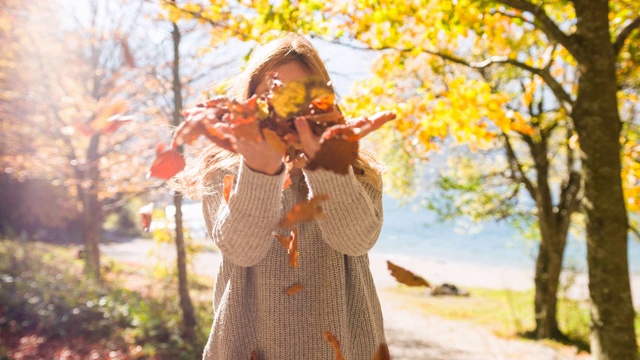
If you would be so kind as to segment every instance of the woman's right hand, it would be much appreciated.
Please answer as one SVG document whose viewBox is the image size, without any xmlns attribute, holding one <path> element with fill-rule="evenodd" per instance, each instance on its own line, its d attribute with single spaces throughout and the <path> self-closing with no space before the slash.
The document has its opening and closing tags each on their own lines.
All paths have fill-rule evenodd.
<svg viewBox="0 0 640 360">
<path fill-rule="evenodd" d="M 230 125 L 225 123 L 217 123 L 214 127 L 218 132 L 231 141 L 233 149 L 242 156 L 247 166 L 254 171 L 269 175 L 275 175 L 281 172 L 284 167 L 282 154 L 275 150 L 261 137 L 254 139 L 249 139 L 242 137 L 236 137 Z"/>
</svg>

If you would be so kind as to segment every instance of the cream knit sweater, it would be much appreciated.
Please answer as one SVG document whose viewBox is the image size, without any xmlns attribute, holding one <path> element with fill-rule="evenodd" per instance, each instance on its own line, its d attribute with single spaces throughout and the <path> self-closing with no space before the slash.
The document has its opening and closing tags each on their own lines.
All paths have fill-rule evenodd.
<svg viewBox="0 0 640 360">
<path fill-rule="evenodd" d="M 212 187 L 217 190 L 203 199 L 203 210 L 207 228 L 222 253 L 222 261 L 215 285 L 213 325 L 203 356 L 205 360 L 226 360 L 249 359 L 254 349 L 260 360 L 335 360 L 334 352 L 323 336 L 323 330 L 328 330 L 339 339 L 345 360 L 371 360 L 379 344 L 385 342 L 381 309 L 369 268 L 368 251 L 375 244 L 382 225 L 381 191 L 357 179 L 352 170 L 345 176 L 322 170 L 304 171 L 304 177 L 293 178 L 291 187 L 283 191 L 284 174 L 272 176 L 256 173 L 241 162 L 229 204 L 222 197 L 223 172 L 214 177 Z M 322 192 L 331 198 L 321 204 L 325 216 L 314 221 L 298 224 L 299 267 L 289 268 L 286 250 L 272 233 L 281 217 L 298 202 Z M 302 284 L 305 289 L 292 296 L 286 295 L 285 290 L 296 283 Z M 278 229 L 279 234 L 288 235 L 291 229 Z"/>
</svg>

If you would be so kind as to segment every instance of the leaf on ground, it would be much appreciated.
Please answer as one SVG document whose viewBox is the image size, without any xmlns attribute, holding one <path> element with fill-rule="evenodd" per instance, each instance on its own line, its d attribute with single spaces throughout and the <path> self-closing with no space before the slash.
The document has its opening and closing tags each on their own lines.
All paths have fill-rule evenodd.
<svg viewBox="0 0 640 360">
<path fill-rule="evenodd" d="M 373 360 L 389 360 L 391 359 L 388 347 L 386 343 L 381 343 L 377 351 L 374 356 Z"/>
<path fill-rule="evenodd" d="M 287 295 L 292 296 L 303 290 L 304 290 L 304 286 L 298 283 L 289 287 L 285 290 Z"/>
<path fill-rule="evenodd" d="M 283 247 L 287 249 L 288 255 L 288 263 L 290 267 L 294 268 L 298 266 L 298 256 L 299 254 L 298 249 L 297 230 L 293 229 L 288 237 L 280 234 L 274 233 L 274 234 Z"/>
<path fill-rule="evenodd" d="M 391 271 L 391 275 L 399 282 L 406 285 L 411 286 L 420 286 L 431 287 L 429 282 L 423 278 L 413 273 L 412 272 L 394 264 L 387 260 L 388 269 Z"/>
<path fill-rule="evenodd" d="M 323 330 L 323 335 L 326 341 L 330 344 L 334 351 L 335 356 L 335 360 L 345 360 L 341 352 L 340 346 L 340 342 L 337 338 L 337 337 L 327 330 Z"/>
<path fill-rule="evenodd" d="M 228 174 L 224 176 L 223 181 L 223 195 L 226 203 L 228 204 L 231 195 L 232 187 L 233 189 L 234 175 L 232 174 Z"/>
<path fill-rule="evenodd" d="M 310 221 L 322 215 L 322 210 L 320 203 L 329 199 L 328 195 L 324 194 L 318 194 L 312 198 L 307 202 L 296 203 L 293 208 L 285 216 L 279 223 L 279 227 L 291 227 L 300 222 Z"/>
<path fill-rule="evenodd" d="M 151 166 L 148 177 L 155 177 L 161 179 L 168 180 L 184 169 L 185 165 L 185 161 L 182 155 L 176 149 L 171 149 L 166 151 L 162 151 L 158 153 L 154 162 Z M 157 147 L 162 150 L 165 146 L 159 147 Z"/>
</svg>

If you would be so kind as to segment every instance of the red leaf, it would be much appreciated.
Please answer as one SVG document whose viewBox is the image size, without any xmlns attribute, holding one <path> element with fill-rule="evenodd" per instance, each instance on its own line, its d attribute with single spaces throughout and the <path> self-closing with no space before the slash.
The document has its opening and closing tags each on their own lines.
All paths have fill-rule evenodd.
<svg viewBox="0 0 640 360">
<path fill-rule="evenodd" d="M 321 202 L 329 199 L 328 195 L 324 194 L 318 194 L 308 201 L 295 204 L 291 211 L 288 212 L 278 225 L 281 227 L 291 227 L 297 223 L 313 220 L 314 218 L 319 217 L 322 213 L 322 209 L 320 205 Z"/>
<path fill-rule="evenodd" d="M 150 170 L 149 176 L 158 178 L 168 180 L 184 169 L 185 165 L 185 161 L 182 155 L 176 149 L 171 149 L 158 154 Z"/>
<path fill-rule="evenodd" d="M 153 208 L 154 204 L 151 202 L 141 207 L 138 212 L 141 218 L 141 223 L 143 230 L 143 231 L 148 232 L 151 224 Z"/>
</svg>

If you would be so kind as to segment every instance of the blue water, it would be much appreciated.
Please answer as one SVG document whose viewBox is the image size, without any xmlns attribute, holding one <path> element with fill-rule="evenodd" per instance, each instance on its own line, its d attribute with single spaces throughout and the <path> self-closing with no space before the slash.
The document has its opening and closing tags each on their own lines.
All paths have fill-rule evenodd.
<svg viewBox="0 0 640 360">
<path fill-rule="evenodd" d="M 517 269 L 532 270 L 535 262 L 536 244 L 531 240 L 525 239 L 506 223 L 487 222 L 475 223 L 460 221 L 439 223 L 433 213 L 427 210 L 408 206 L 400 206 L 398 202 L 386 195 L 383 199 L 384 215 L 384 225 L 378 241 L 372 250 L 373 253 L 394 254 L 419 257 L 447 262 L 459 262 L 483 265 L 491 265 Z M 586 271 L 586 244 L 583 240 L 570 237 L 566 247 L 564 265 L 580 271 Z M 200 203 L 186 204 L 184 210 L 187 225 L 195 236 L 204 237 L 205 232 Z M 629 243 L 629 252 L 630 268 L 633 273 L 640 273 L 640 243 L 632 239 Z"/>
</svg>

